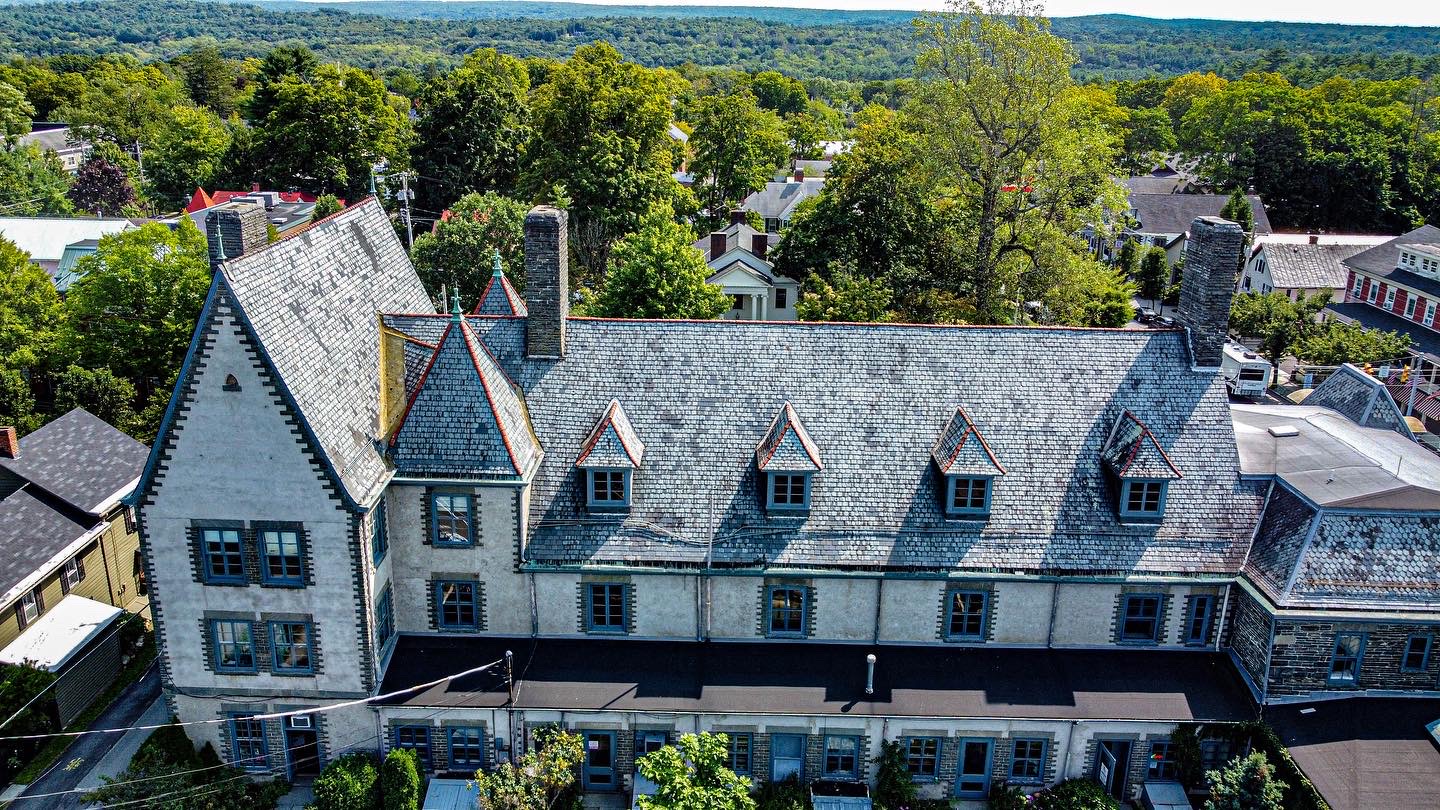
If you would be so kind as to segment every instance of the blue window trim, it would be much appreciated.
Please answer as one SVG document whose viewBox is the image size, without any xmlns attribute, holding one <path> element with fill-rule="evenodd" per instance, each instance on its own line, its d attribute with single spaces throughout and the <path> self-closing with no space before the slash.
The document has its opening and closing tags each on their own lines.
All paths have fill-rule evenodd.
<svg viewBox="0 0 1440 810">
<path fill-rule="evenodd" d="M 862 756 L 861 739 L 860 735 L 838 734 L 828 734 L 823 737 L 821 753 L 821 766 L 822 776 L 826 778 L 845 777 L 858 779 Z M 854 744 L 854 763 L 852 768 L 843 770 L 838 769 L 832 770 L 829 765 L 829 756 L 830 744 L 831 740 L 851 740 Z"/>
<path fill-rule="evenodd" d="M 775 768 L 778 757 L 778 748 L 775 744 L 776 737 L 791 738 L 798 738 L 800 742 L 799 768 L 796 774 L 798 780 L 803 784 L 806 780 L 805 760 L 809 736 L 805 734 L 785 733 L 772 734 L 769 762 L 769 773 L 772 778 L 775 773 Z"/>
<path fill-rule="evenodd" d="M 245 620 L 219 619 L 210 619 L 209 623 L 213 660 L 215 671 L 219 673 L 242 674 L 255 674 L 258 670 L 258 660 L 253 622 Z M 249 642 L 251 665 L 247 667 L 229 666 L 222 664 L 222 653 L 220 635 L 218 629 L 221 624 L 245 627 L 249 635 Z"/>
<path fill-rule="evenodd" d="M 455 492 L 439 491 L 430 493 L 430 505 L 431 517 L 430 534 L 432 545 L 442 548 L 466 548 L 473 547 L 475 543 L 475 498 L 472 492 Z M 440 509 L 437 501 L 441 498 L 463 498 L 466 503 L 466 537 L 465 541 L 442 540 L 440 530 Z"/>
<path fill-rule="evenodd" d="M 1127 479 L 1122 482 L 1119 504 L 1119 514 L 1121 518 L 1136 520 L 1158 520 L 1162 518 L 1165 511 L 1168 494 L 1168 481 L 1161 479 Z M 1158 484 L 1159 488 L 1158 508 L 1154 511 L 1140 510 L 1130 510 L 1129 505 L 1131 489 L 1133 485 L 1151 485 Z"/>
<path fill-rule="evenodd" d="M 994 476 L 972 476 L 950 475 L 947 479 L 944 507 L 947 515 L 961 517 L 986 517 L 990 515 L 994 483 Z M 955 507 L 955 494 L 961 482 L 969 486 L 978 481 L 985 481 L 985 491 L 984 502 L 981 507 Z"/>
<path fill-rule="evenodd" d="M 267 632 L 270 640 L 272 672 L 278 675 L 312 675 L 315 671 L 315 658 L 316 652 L 313 622 L 307 621 L 270 621 L 267 625 Z M 307 655 L 307 665 L 303 667 L 288 667 L 281 664 L 279 653 L 278 635 L 276 628 L 284 625 L 302 625 L 305 629 L 305 643 Z"/>
<path fill-rule="evenodd" d="M 728 755 L 727 766 L 735 773 L 741 775 L 751 775 L 754 768 L 754 743 L 753 734 L 749 732 L 725 732 L 728 738 L 727 747 Z M 736 754 L 737 742 L 740 738 L 745 740 L 745 763 L 743 767 L 736 764 Z"/>
<path fill-rule="evenodd" d="M 386 515 L 385 502 L 383 498 L 376 505 L 371 517 L 372 523 L 371 539 L 372 543 L 372 561 L 374 566 L 378 567 L 385 557 L 388 551 L 388 527 L 386 523 Z"/>
<path fill-rule="evenodd" d="M 631 470 L 606 468 L 604 469 L 586 469 L 585 474 L 586 502 L 588 507 L 594 509 L 622 509 L 630 506 L 631 500 Z M 618 500 L 608 499 L 596 499 L 595 494 L 595 476 L 600 473 L 607 474 L 619 473 L 622 477 L 622 498 Z"/>
<path fill-rule="evenodd" d="M 467 767 L 483 768 L 485 757 L 486 736 L 483 726 L 453 726 L 446 728 L 446 740 L 451 770 L 454 770 L 457 764 Z M 457 759 L 455 739 L 457 732 L 468 733 L 472 732 L 478 734 L 478 745 L 476 749 L 479 756 L 479 761 L 468 759 L 461 760 Z"/>
<path fill-rule="evenodd" d="M 944 738 L 931 735 L 909 735 L 901 738 L 901 742 L 906 759 L 907 769 L 913 782 L 930 783 L 938 780 L 939 766 L 944 742 Z M 935 751 L 933 765 L 933 771 L 929 773 L 919 773 L 910 768 L 911 746 L 913 742 L 928 742 L 935 743 Z"/>
<path fill-rule="evenodd" d="M 1147 780 L 1161 782 L 1178 782 L 1178 766 L 1174 759 L 1174 742 L 1168 739 L 1151 740 L 1147 768 Z M 1156 748 L 1160 746 L 1164 746 L 1166 755 L 1160 759 L 1156 759 Z M 1162 770 L 1169 770 L 1169 775 L 1161 775 Z"/>
<path fill-rule="evenodd" d="M 376 601 L 375 606 L 376 638 L 381 652 L 393 642 L 398 635 L 395 630 L 392 587 L 387 581 Z M 388 633 L 382 634 L 384 628 L 388 617 Z"/>
<path fill-rule="evenodd" d="M 1015 738 L 1011 744 L 1011 762 L 1008 782 L 1014 784 L 1043 784 L 1045 780 L 1045 772 L 1049 749 L 1049 740 L 1044 738 Z M 1036 743 L 1040 743 L 1039 766 L 1039 773 L 1035 776 L 1020 776 L 1015 774 L 1015 768 L 1020 760 L 1015 757 L 1016 749 L 1021 743 Z"/>
<path fill-rule="evenodd" d="M 784 512 L 803 512 L 810 510 L 812 487 L 812 473 L 806 472 L 768 472 L 765 479 L 766 509 L 771 511 Z M 803 483 L 802 502 L 798 504 L 777 504 L 774 499 L 776 478 L 781 476 L 801 478 Z"/>
<path fill-rule="evenodd" d="M 1166 607 L 1166 599 L 1164 593 L 1133 593 L 1123 595 L 1121 607 L 1116 628 L 1116 641 L 1121 644 L 1138 645 L 1151 645 L 1159 643 Z M 1140 599 L 1156 599 L 1156 610 L 1152 635 L 1145 638 L 1127 638 L 1125 634 L 1125 625 L 1131 602 Z"/>
<path fill-rule="evenodd" d="M 304 588 L 305 584 L 305 539 L 303 531 L 298 527 L 272 525 L 270 526 L 257 526 L 254 533 L 260 572 L 260 583 L 269 586 Z M 269 555 L 266 548 L 266 537 L 267 533 L 286 534 L 294 535 L 298 568 L 297 572 L 294 576 L 272 575 L 269 571 Z"/>
<path fill-rule="evenodd" d="M 626 634 L 629 626 L 629 583 L 584 583 L 585 623 L 586 632 L 601 634 Z M 607 591 L 611 588 L 619 588 L 621 595 L 621 610 L 619 626 L 596 625 L 594 621 L 594 597 L 596 588 L 603 589 Z"/>
<path fill-rule="evenodd" d="M 946 612 L 944 630 L 946 640 L 951 641 L 981 642 L 985 640 L 988 623 L 990 607 L 990 595 L 988 591 L 971 588 L 959 587 L 948 587 L 945 596 Z M 952 633 L 953 621 L 956 611 L 955 599 L 956 595 L 979 595 L 982 599 L 980 622 L 980 628 L 978 634 Z"/>
<path fill-rule="evenodd" d="M 207 584 L 249 584 L 244 570 L 244 534 L 240 527 L 199 527 L 199 538 L 202 580 Z M 241 560 L 240 573 L 236 574 L 218 575 L 212 573 L 211 558 L 218 555 L 211 554 L 206 536 L 208 532 L 218 532 L 223 537 L 227 533 L 234 533 L 236 540 L 236 553 Z M 233 556 L 227 552 L 222 555 L 228 557 Z"/>
<path fill-rule="evenodd" d="M 1204 646 L 1208 643 L 1215 618 L 1215 596 L 1210 594 L 1192 594 L 1187 600 L 1183 643 L 1187 646 Z M 1206 604 L 1205 620 L 1198 638 L 1191 633 L 1199 604 Z"/>
<path fill-rule="evenodd" d="M 1367 640 L 1366 634 L 1362 632 L 1338 632 L 1336 636 L 1332 649 L 1330 664 L 1326 679 L 1327 685 L 1336 686 L 1351 686 L 1357 683 L 1361 665 L 1363 661 Z M 1353 673 L 1350 677 L 1340 677 L 1335 674 L 1334 666 L 1339 656 L 1341 638 L 1356 637 L 1359 641 L 1355 657 Z"/>
<path fill-rule="evenodd" d="M 1401 657 L 1401 672 L 1425 672 L 1428 668 L 1430 655 L 1433 644 L 1433 636 L 1427 633 L 1413 633 L 1407 637 Z M 1421 664 L 1417 667 L 1410 667 L 1405 664 L 1406 660 L 1409 656 L 1409 651 L 1415 639 L 1422 639 L 1424 643 Z"/>
<path fill-rule="evenodd" d="M 231 739 L 231 751 L 233 755 L 233 764 L 243 770 L 248 771 L 265 771 L 269 769 L 268 761 L 269 757 L 268 742 L 263 720 L 253 720 L 253 715 L 235 714 L 230 714 L 228 723 Z M 260 749 L 260 754 L 258 758 L 241 757 L 239 747 L 238 727 L 237 722 L 241 720 L 250 720 L 261 724 L 261 733 L 259 737 Z"/>
<path fill-rule="evenodd" d="M 479 582 L 475 580 L 437 580 L 433 583 L 435 606 L 435 618 L 437 628 L 444 630 L 477 630 L 479 626 Z M 452 624 L 446 622 L 444 617 L 443 586 L 452 585 L 471 585 L 470 598 L 471 611 L 473 622 Z"/>
<path fill-rule="evenodd" d="M 422 772 L 429 772 L 433 766 L 433 751 L 434 741 L 431 736 L 432 728 L 425 725 L 407 724 L 394 727 L 393 739 L 395 747 L 415 751 L 419 759 Z M 401 743 L 401 732 L 411 730 L 423 733 L 425 742 L 423 746 L 416 744 Z M 420 754 L 422 747 L 424 754 Z"/>
<path fill-rule="evenodd" d="M 766 635 L 770 637 L 791 638 L 801 638 L 807 636 L 809 602 L 810 596 L 808 587 L 801 585 L 772 585 L 766 589 Z M 801 625 L 799 630 L 774 630 L 774 621 L 775 615 L 774 594 L 778 591 L 793 591 L 798 590 L 801 595 L 801 603 L 799 608 Z"/>
</svg>

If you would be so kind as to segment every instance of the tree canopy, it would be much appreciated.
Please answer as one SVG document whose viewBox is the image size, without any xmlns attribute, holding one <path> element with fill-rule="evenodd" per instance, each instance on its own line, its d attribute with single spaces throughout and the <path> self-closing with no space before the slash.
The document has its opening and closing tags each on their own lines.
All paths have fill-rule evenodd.
<svg viewBox="0 0 1440 810">
<path fill-rule="evenodd" d="M 721 222 L 732 206 L 739 204 L 749 193 L 761 190 L 783 163 L 790 152 L 783 123 L 777 114 L 761 107 L 753 94 L 746 89 L 730 95 L 704 97 L 692 108 L 691 119 L 694 129 L 689 142 L 694 154 L 690 167 L 703 196 L 702 201 L 711 222 Z"/>
<path fill-rule="evenodd" d="M 750 780 L 736 774 L 727 767 L 729 760 L 729 740 L 725 734 L 681 734 L 675 744 L 665 746 L 640 758 L 637 762 L 638 772 L 657 786 L 654 795 L 637 796 L 638 810 L 755 810 L 756 802 L 750 795 Z"/>
<path fill-rule="evenodd" d="M 455 70 L 438 74 L 425 83 L 416 100 L 419 112 L 414 141 L 413 164 L 418 173 L 438 187 L 435 195 L 447 200 L 472 192 L 509 192 L 515 187 L 531 130 L 528 101 L 530 85 L 527 71 L 521 61 L 486 48 L 470 54 Z"/>
<path fill-rule="evenodd" d="M 731 302 L 719 287 L 705 282 L 711 272 L 702 255 L 693 245 L 697 237 L 692 229 L 676 222 L 672 210 L 658 204 L 642 221 L 638 230 L 618 241 L 611 255 L 611 264 L 595 300 L 588 308 L 589 313 L 600 317 L 703 319 L 715 318 L 730 308 Z"/>
</svg>

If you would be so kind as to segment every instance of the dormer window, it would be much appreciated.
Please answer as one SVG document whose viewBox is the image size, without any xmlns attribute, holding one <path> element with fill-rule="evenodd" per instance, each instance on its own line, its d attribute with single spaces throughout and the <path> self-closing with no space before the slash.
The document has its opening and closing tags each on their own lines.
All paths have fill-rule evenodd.
<svg viewBox="0 0 1440 810">
<path fill-rule="evenodd" d="M 1101 454 L 1102 465 L 1118 484 L 1117 514 L 1122 522 L 1158 521 L 1163 518 L 1167 500 L 1169 482 L 1182 477 L 1150 429 L 1127 409 L 1118 419 Z"/>
<path fill-rule="evenodd" d="M 768 511 L 795 513 L 808 510 L 811 502 L 812 475 L 823 468 L 818 449 L 801 422 L 798 414 L 790 402 L 785 402 L 756 449 L 756 466 L 763 489 L 763 502 Z"/>
<path fill-rule="evenodd" d="M 1160 480 L 1136 480 L 1124 480 L 1120 513 L 1122 517 L 1133 518 L 1156 519 L 1163 515 L 1167 488 L 1167 482 Z"/>
<path fill-rule="evenodd" d="M 996 476 L 1004 476 L 1006 472 L 977 428 L 963 408 L 957 407 L 944 428 L 932 450 L 932 458 L 942 482 L 940 490 L 941 507 L 947 517 L 966 519 L 986 518 L 990 514 L 992 493 Z"/>
<path fill-rule="evenodd" d="M 809 491 L 810 475 L 805 473 L 769 473 L 767 509 L 784 510 L 803 510 L 809 508 Z"/>
<path fill-rule="evenodd" d="M 987 516 L 990 511 L 991 478 L 987 476 L 957 476 L 948 476 L 948 485 L 949 493 L 946 501 L 948 514 L 958 516 Z"/>
<path fill-rule="evenodd" d="M 588 470 L 589 481 L 588 492 L 588 506 L 592 508 L 622 508 L 629 505 L 630 483 L 630 472 L 625 470 Z"/>
<path fill-rule="evenodd" d="M 576 465 L 582 478 L 588 508 L 599 511 L 625 509 L 631 505 L 633 472 L 639 468 L 645 449 L 619 402 L 613 399 L 583 444 Z"/>
</svg>

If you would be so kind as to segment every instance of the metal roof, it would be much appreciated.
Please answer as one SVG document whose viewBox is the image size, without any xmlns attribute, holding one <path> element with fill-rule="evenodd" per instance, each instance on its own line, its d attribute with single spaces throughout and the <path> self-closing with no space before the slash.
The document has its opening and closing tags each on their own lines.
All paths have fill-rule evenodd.
<svg viewBox="0 0 1440 810">
<path fill-rule="evenodd" d="M 59 263 L 64 254 L 66 246 L 89 239 L 94 239 L 128 230 L 135 226 L 127 219 L 35 217 L 0 217 L 0 236 L 10 241 L 28 254 L 34 263 Z"/>
</svg>

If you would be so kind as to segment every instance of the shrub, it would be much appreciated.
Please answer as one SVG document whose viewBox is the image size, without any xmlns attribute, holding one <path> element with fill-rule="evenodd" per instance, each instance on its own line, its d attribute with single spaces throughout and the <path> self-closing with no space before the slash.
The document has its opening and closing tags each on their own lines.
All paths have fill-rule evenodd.
<svg viewBox="0 0 1440 810">
<path fill-rule="evenodd" d="M 762 783 L 753 794 L 758 810 L 810 810 L 810 803 L 807 788 L 793 776 L 781 781 L 769 781 Z"/>
<path fill-rule="evenodd" d="M 376 757 L 370 753 L 357 752 L 342 756 L 328 764 L 314 782 L 314 807 L 318 810 L 380 810 L 379 793 L 379 774 Z"/>
<path fill-rule="evenodd" d="M 1119 803 L 1107 793 L 1102 785 L 1088 779 L 1081 778 L 1064 781 L 1033 796 L 1031 806 L 1039 810 L 1118 810 Z"/>
<path fill-rule="evenodd" d="M 417 756 L 412 750 L 395 748 L 390 750 L 382 765 L 381 784 L 384 810 L 416 810 L 420 801 L 421 781 Z"/>
<path fill-rule="evenodd" d="M 992 784 L 988 800 L 988 810 L 1025 810 L 1028 802 L 1026 795 L 1019 788 L 1009 785 L 1003 780 L 997 780 Z"/>
<path fill-rule="evenodd" d="M 887 740 L 881 742 L 881 754 L 879 759 L 876 786 L 873 798 L 875 806 L 881 810 L 899 810 L 912 807 L 917 797 L 917 789 L 909 773 L 906 754 L 900 743 Z"/>
<path fill-rule="evenodd" d="M 1210 790 L 1210 799 L 1204 804 L 1205 810 L 1283 810 L 1282 792 L 1286 786 L 1275 778 L 1274 770 L 1263 752 L 1255 752 L 1246 757 L 1236 757 L 1220 769 L 1207 772 L 1207 780 Z"/>
</svg>

